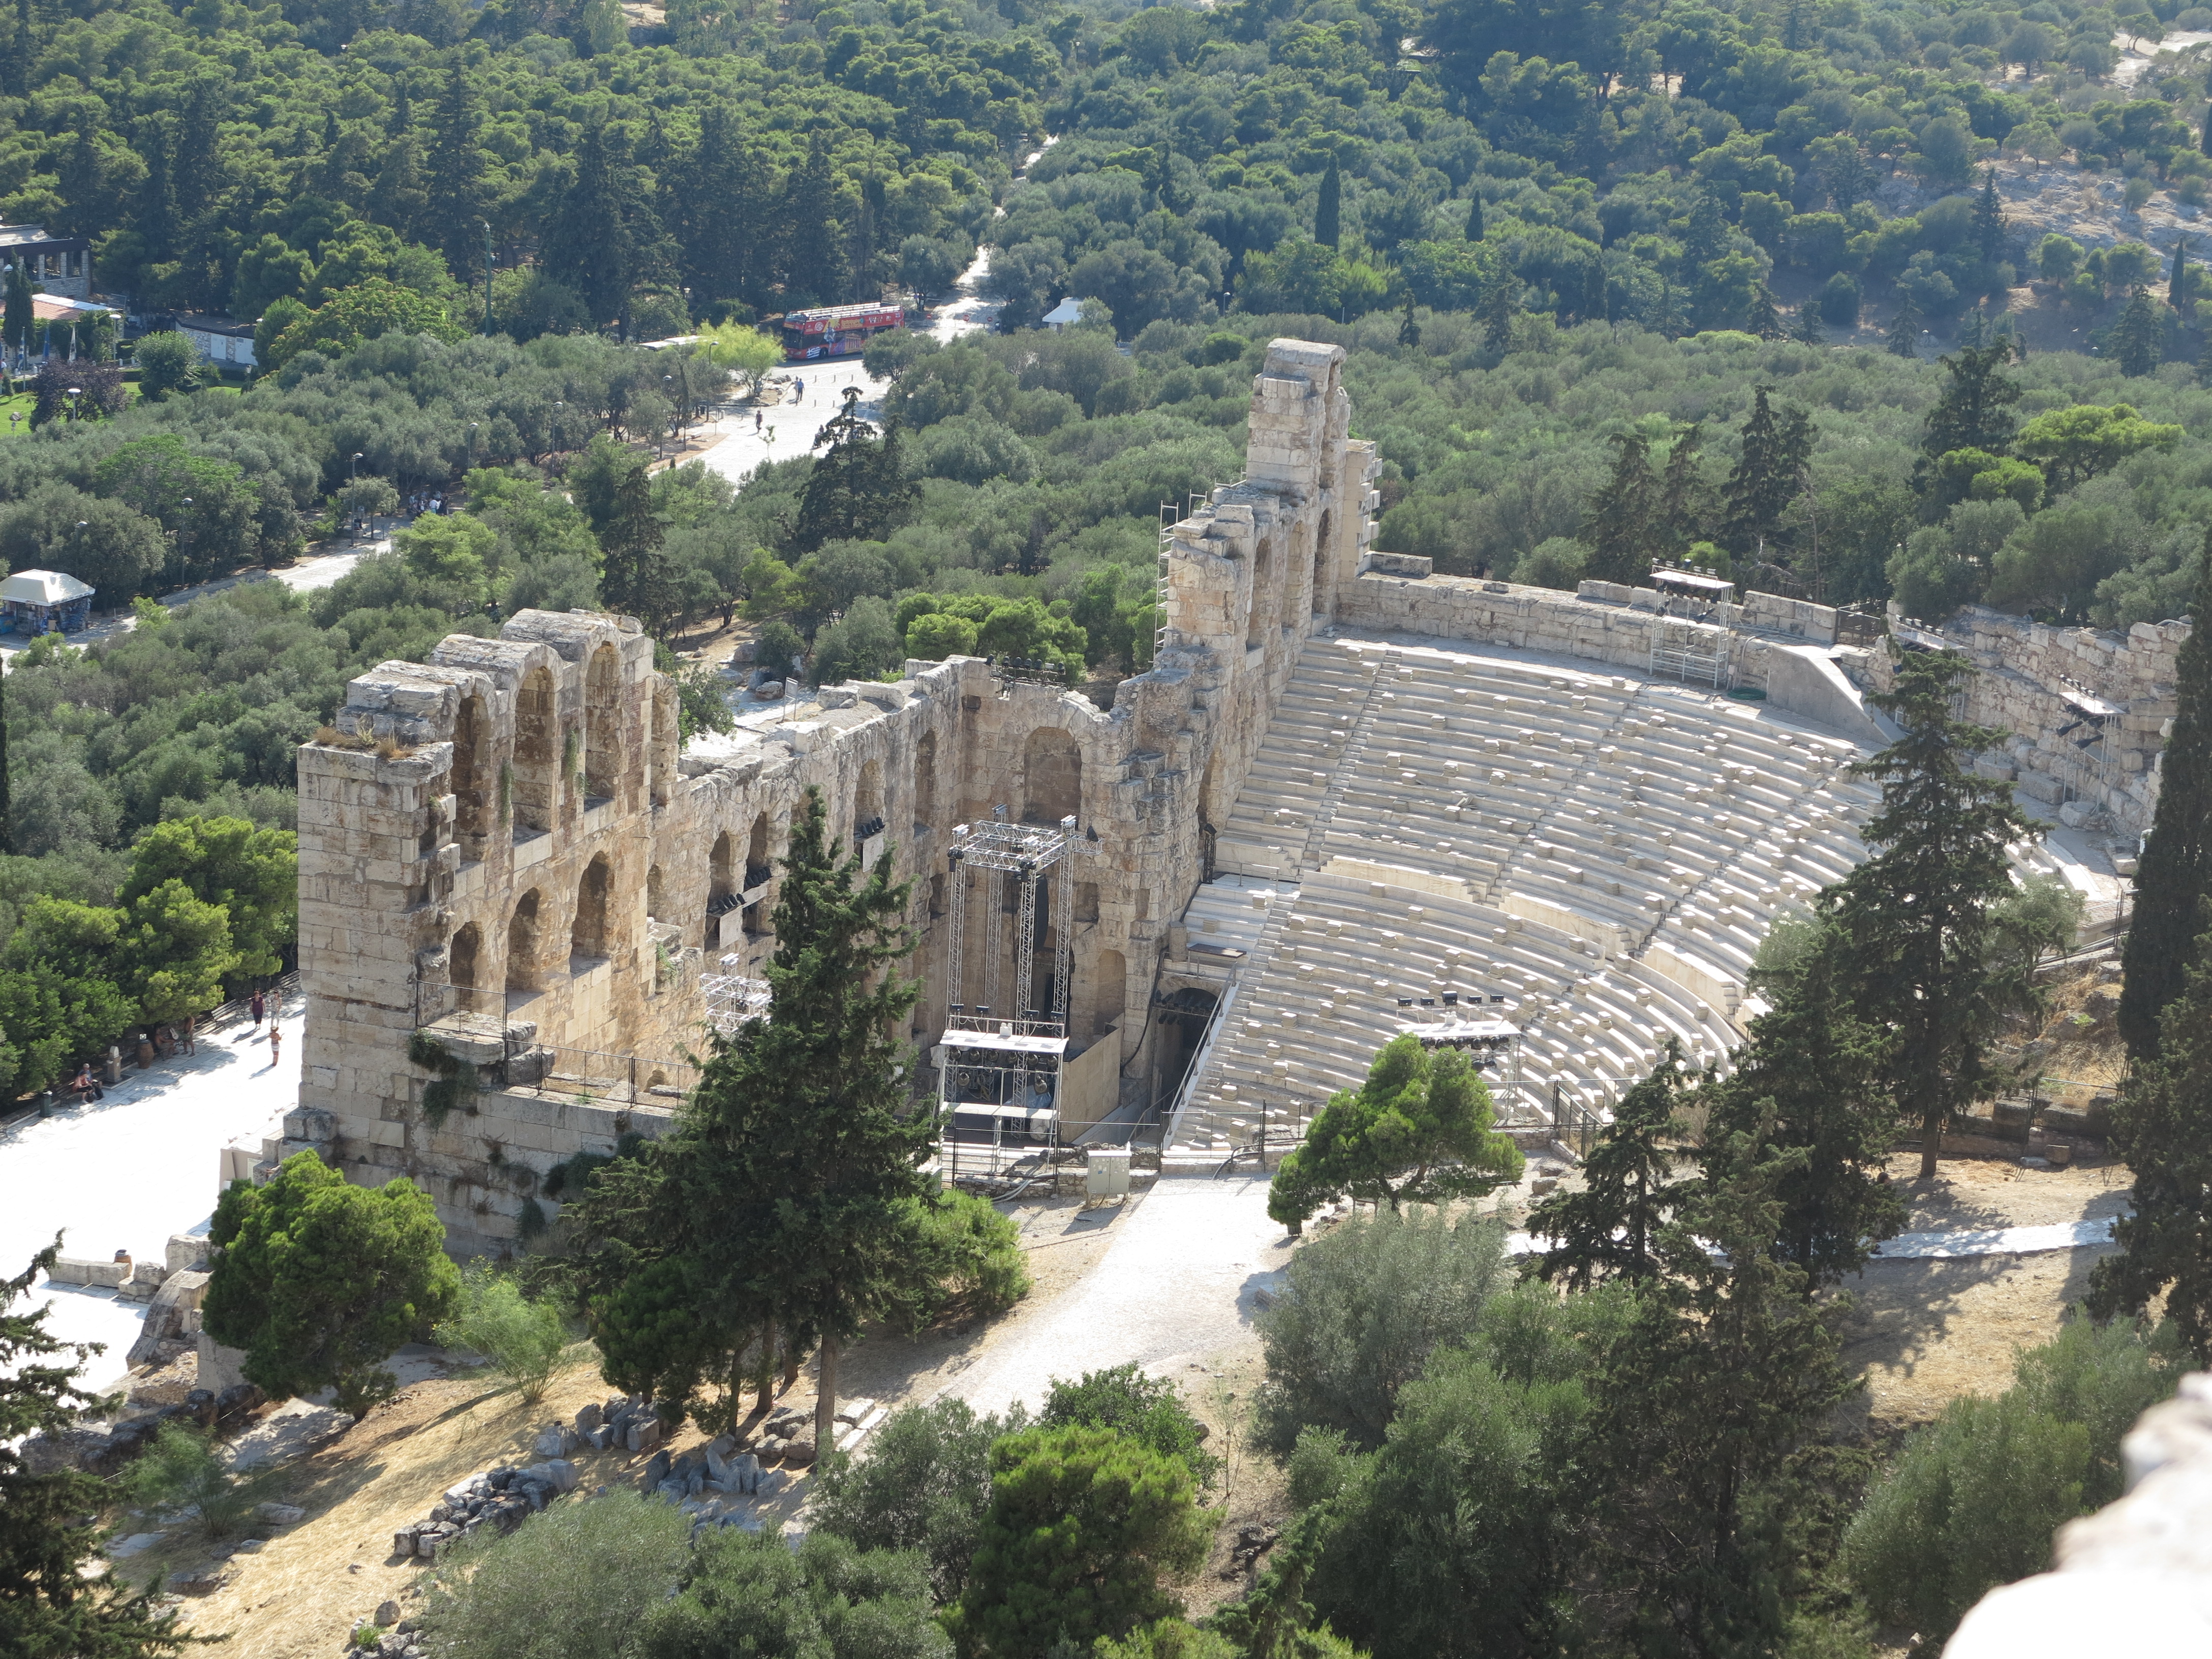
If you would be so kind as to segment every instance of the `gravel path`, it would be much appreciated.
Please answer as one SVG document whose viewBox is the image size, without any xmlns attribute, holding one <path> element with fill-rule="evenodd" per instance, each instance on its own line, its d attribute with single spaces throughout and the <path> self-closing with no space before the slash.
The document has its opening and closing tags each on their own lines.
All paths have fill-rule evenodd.
<svg viewBox="0 0 2212 1659">
<path fill-rule="evenodd" d="M 1158 1376 L 1249 1340 L 1257 1292 L 1271 1286 L 1291 1253 L 1285 1231 L 1266 1216 L 1267 1182 L 1260 1178 L 1167 1176 L 1108 1224 L 1118 1235 L 1092 1272 L 1030 1328 L 994 1348 L 938 1391 L 963 1399 L 980 1412 L 1002 1412 L 1017 1399 L 1038 1407 L 1051 1380 L 1131 1362 Z"/>
</svg>

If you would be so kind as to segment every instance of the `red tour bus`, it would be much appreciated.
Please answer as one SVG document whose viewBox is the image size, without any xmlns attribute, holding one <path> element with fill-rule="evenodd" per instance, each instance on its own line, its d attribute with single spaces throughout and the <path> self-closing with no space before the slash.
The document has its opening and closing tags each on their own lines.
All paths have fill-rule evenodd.
<svg viewBox="0 0 2212 1659">
<path fill-rule="evenodd" d="M 904 325 L 907 314 L 897 303 L 875 302 L 794 311 L 786 314 L 781 324 L 787 361 L 799 362 L 860 355 L 870 340 L 884 331 Z"/>
</svg>

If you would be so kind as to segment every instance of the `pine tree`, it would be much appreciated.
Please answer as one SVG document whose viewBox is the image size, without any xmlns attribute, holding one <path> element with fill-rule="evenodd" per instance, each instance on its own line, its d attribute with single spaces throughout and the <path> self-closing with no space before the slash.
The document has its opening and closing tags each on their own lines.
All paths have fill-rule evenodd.
<svg viewBox="0 0 2212 1659">
<path fill-rule="evenodd" d="M 1759 974 L 1759 988 L 1771 1006 L 1753 1021 L 1727 1076 L 1713 1080 L 1699 1093 L 1711 1138 L 1745 1133 L 1778 1151 L 1803 1150 L 1805 1159 L 1782 1170 L 1774 1189 L 1780 1210 L 1774 1250 L 1817 1285 L 1832 1284 L 1863 1267 L 1871 1243 L 1895 1235 L 1905 1211 L 1883 1170 L 1894 1137 L 1895 1110 L 1885 1087 L 1887 1056 L 1883 1033 L 1859 1020 L 1851 1005 L 1845 940 L 1832 929 L 1824 927 L 1786 968 Z"/>
<path fill-rule="evenodd" d="M 1917 357 L 1919 337 L 1924 330 L 1924 319 L 1909 293 L 1905 297 L 1893 318 L 1885 337 L 1885 348 L 1890 354 L 1904 357 Z"/>
<path fill-rule="evenodd" d="M 1782 337 L 1784 330 L 1770 290 L 1763 281 L 1756 290 L 1747 320 L 1747 331 L 1760 338 L 1771 340 Z"/>
<path fill-rule="evenodd" d="M 1818 346 L 1825 343 L 1825 336 L 1820 319 L 1818 301 L 1808 300 L 1798 307 L 1796 316 L 1796 325 L 1790 337 L 1799 343 L 1811 346 Z"/>
<path fill-rule="evenodd" d="M 1503 351 L 1510 345 L 1513 319 L 1518 314 L 1521 284 L 1516 276 L 1503 264 L 1486 276 L 1477 314 L 1484 325 L 1484 343 L 1486 349 Z"/>
<path fill-rule="evenodd" d="M 1481 241 L 1486 233 L 1483 203 L 1479 189 L 1470 191 L 1466 234 L 1467 240 L 1472 242 Z"/>
<path fill-rule="evenodd" d="M 1972 769 L 1974 757 L 2001 744 L 2006 733 L 1954 720 L 1952 704 L 1976 671 L 1969 659 L 1948 652 L 1906 652 L 1898 658 L 1893 690 L 1871 699 L 1905 729 L 1896 741 L 1853 771 L 1880 782 L 1884 805 L 1859 832 L 1875 855 L 1824 895 L 1825 906 L 1842 936 L 1857 1017 L 1885 1027 L 1891 1041 L 1888 1088 L 1902 1115 L 1922 1128 L 1922 1179 L 1935 1176 L 1943 1126 L 2002 1080 L 1988 1054 L 2008 1007 L 2006 981 L 1990 963 L 1994 906 L 2013 891 L 2007 848 L 2033 829 L 2013 800 L 2010 785 L 1980 777 Z"/>
<path fill-rule="evenodd" d="M 787 285 L 795 295 L 811 297 L 817 303 L 836 303 L 847 296 L 849 278 L 845 259 L 847 240 L 833 214 L 837 195 L 827 135 L 817 131 L 811 141 L 805 160 L 787 179 L 783 216 L 788 228 L 785 274 Z"/>
<path fill-rule="evenodd" d="M 2013 354 L 2009 343 L 2002 341 L 1985 346 L 1968 346 L 1939 361 L 1949 376 L 1936 404 L 1927 416 L 1921 448 L 1928 464 L 1959 449 L 1974 448 L 2001 455 L 2008 449 L 2017 423 L 2009 408 L 2021 395 L 2020 386 L 2001 372 Z"/>
<path fill-rule="evenodd" d="M 603 599 L 612 609 L 639 617 L 656 639 L 665 632 L 678 601 L 672 586 L 672 574 L 662 550 L 665 526 L 653 509 L 645 467 L 641 461 L 620 476 L 605 521 L 596 526 L 604 561 L 600 588 Z"/>
<path fill-rule="evenodd" d="M 1605 1279 L 1648 1279 L 1658 1273 L 1660 1231 L 1686 1194 L 1686 1183 L 1671 1180 L 1678 1158 L 1687 1151 L 1681 1115 L 1698 1079 L 1683 1063 L 1679 1043 L 1670 1036 L 1659 1062 L 1614 1106 L 1612 1121 L 1584 1156 L 1584 1190 L 1553 1193 L 1530 1211 L 1527 1228 L 1532 1237 L 1553 1240 L 1552 1248 L 1527 1258 L 1527 1272 L 1547 1280 L 1565 1280 L 1567 1289 L 1580 1291 Z"/>
<path fill-rule="evenodd" d="M 1610 296 L 1608 282 L 1601 262 L 1594 258 L 1584 264 L 1582 297 L 1577 308 L 1581 320 L 1603 322 L 1610 320 Z"/>
<path fill-rule="evenodd" d="M 765 1312 L 797 1341 L 821 1341 L 816 1430 L 821 1455 L 832 1448 L 841 1345 L 912 1285 L 917 1252 L 915 1227 L 937 1185 L 921 1169 L 931 1151 L 928 1116 L 906 1115 L 905 1052 L 895 1037 L 917 1000 L 918 985 L 897 971 L 916 945 L 905 926 L 909 888 L 893 880 L 889 854 L 869 872 L 830 839 L 820 792 L 809 789 L 780 877 L 768 1015 L 720 1037 L 672 1132 L 625 1166 L 601 1171 L 575 1212 L 588 1250 L 586 1272 L 602 1351 L 632 1378 L 661 1363 L 665 1398 L 681 1401 L 703 1380 L 732 1380 L 746 1322 Z M 658 1301 L 640 1307 L 639 1285 L 657 1287 Z M 701 1369 L 715 1354 L 726 1368 L 720 1379 Z"/>
<path fill-rule="evenodd" d="M 1995 265 L 2003 255 L 2008 228 L 1996 187 L 1995 168 L 1984 171 L 1984 188 L 1976 201 L 1972 221 L 1972 234 L 1978 255 L 1985 264 Z"/>
<path fill-rule="evenodd" d="M 17 1277 L 0 1283 L 0 1653 L 35 1659 L 142 1659 L 180 1654 L 194 1640 L 177 1626 L 175 1613 L 155 1613 L 151 1589 L 133 1591 L 119 1571 L 107 1571 L 100 1552 L 108 1533 L 88 1520 L 113 1500 L 106 1482 L 71 1468 L 33 1475 L 25 1469 L 20 1443 L 33 1434 L 70 1428 L 95 1399 L 79 1386 L 84 1364 L 102 1347 L 60 1342 L 45 1328 L 49 1310 L 13 1310 L 58 1256 L 59 1238 Z"/>
<path fill-rule="evenodd" d="M 2157 367 L 2161 356 L 2158 316 L 2144 286 L 2137 283 L 2131 291 L 2130 298 L 2112 333 L 2112 354 L 2123 373 L 2132 377 L 2150 374 Z"/>
<path fill-rule="evenodd" d="M 1771 386 L 1755 387 L 1753 408 L 1742 431 L 1740 459 L 1723 488 L 1724 514 L 1720 538 L 1733 552 L 1771 558 L 1782 518 L 1802 489 L 1802 471 L 1809 457 L 1812 438 L 1809 417 L 1796 410 L 1785 411 L 1778 419 L 1768 403 Z"/>
<path fill-rule="evenodd" d="M 2192 609 L 2192 631 L 2177 654 L 2177 713 L 2160 759 L 2161 789 L 2135 882 L 2135 915 L 2123 946 L 2124 973 L 2118 1024 L 2137 1064 L 2156 1055 L 2161 1012 L 2179 996 L 2193 944 L 2206 925 L 2201 907 L 2212 890 L 2212 530 L 2209 530 Z"/>
<path fill-rule="evenodd" d="M 1422 334 L 1414 314 L 1414 301 L 1409 294 L 1404 303 L 1401 319 L 1397 336 L 1399 344 L 1406 349 L 1418 347 Z"/>
<path fill-rule="evenodd" d="M 1341 184 L 1338 165 L 1333 160 L 1323 175 L 1320 185 L 1315 218 L 1314 241 L 1332 249 L 1339 246 L 1340 239 L 1340 208 Z"/>
<path fill-rule="evenodd" d="M 634 186 L 619 131 L 601 125 L 587 127 L 576 150 L 576 173 L 546 228 L 541 252 L 546 274 L 570 287 L 584 301 L 594 327 L 617 321 L 623 315 L 635 277 L 640 248 L 633 223 L 642 204 L 631 198 Z"/>
<path fill-rule="evenodd" d="M 2170 268 L 2168 289 L 2166 299 L 2169 306 L 2179 310 L 2187 301 L 2186 258 L 2189 239 L 2183 237 L 2177 240 Z"/>
<path fill-rule="evenodd" d="M 457 61 L 451 68 L 432 115 L 433 142 L 427 167 L 428 212 L 419 240 L 443 250 L 450 269 L 457 273 L 471 270 L 481 254 L 478 220 L 483 211 L 483 153 L 480 146 L 481 111 L 463 66 Z"/>
<path fill-rule="evenodd" d="M 1711 513 L 1711 492 L 1700 469 L 1704 430 L 1700 423 L 1688 422 L 1677 426 L 1662 475 L 1653 523 L 1656 544 L 1673 558 L 1692 544 L 1705 538 Z"/>
<path fill-rule="evenodd" d="M 1650 463 L 1650 445 L 1642 433 L 1632 428 L 1611 438 L 1617 453 L 1613 470 L 1607 483 L 1589 498 L 1581 536 L 1590 550 L 1584 573 L 1589 579 L 1637 586 L 1645 580 L 1650 570 L 1650 546 L 1656 489 Z"/>
<path fill-rule="evenodd" d="M 803 491 L 789 545 L 797 552 L 811 552 L 831 539 L 876 539 L 894 526 L 919 494 L 918 483 L 904 477 L 896 428 L 888 426 L 879 440 L 875 428 L 856 413 L 858 387 L 846 388 L 842 410 L 818 431 L 813 446 L 824 451 L 814 463 Z"/>
<path fill-rule="evenodd" d="M 2160 1014 L 2160 1040 L 2154 1055 L 2136 1061 L 2111 1115 L 2110 1145 L 2133 1172 L 2132 1212 L 2118 1221 L 2115 1231 L 2123 1253 L 2098 1261 L 2092 1272 L 2090 1308 L 2100 1319 L 2141 1312 L 2162 1293 L 2166 1314 L 2201 1362 L 2212 1362 L 2212 930 L 2196 941 L 2179 993 Z"/>
</svg>

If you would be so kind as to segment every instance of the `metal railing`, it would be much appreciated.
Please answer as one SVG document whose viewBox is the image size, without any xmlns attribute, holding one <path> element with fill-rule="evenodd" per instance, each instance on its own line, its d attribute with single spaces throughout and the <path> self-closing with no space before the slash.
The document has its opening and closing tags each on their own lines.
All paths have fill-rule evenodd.
<svg viewBox="0 0 2212 1659">
<path fill-rule="evenodd" d="M 510 1092 L 528 1092 L 538 1097 L 567 1097 L 577 1104 L 675 1109 L 696 1085 L 702 1073 L 695 1061 L 594 1051 L 564 1046 L 539 1044 L 513 1050 L 485 1081 Z"/>
</svg>

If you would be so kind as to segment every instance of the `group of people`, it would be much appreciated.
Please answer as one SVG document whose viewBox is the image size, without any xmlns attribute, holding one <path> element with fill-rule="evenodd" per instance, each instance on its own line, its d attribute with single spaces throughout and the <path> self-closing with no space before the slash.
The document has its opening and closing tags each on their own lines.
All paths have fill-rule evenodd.
<svg viewBox="0 0 2212 1659">
<path fill-rule="evenodd" d="M 249 1000 L 252 1034 L 257 1036 L 265 1018 L 268 1022 L 270 1055 L 268 1069 L 274 1070 L 281 1061 L 282 1031 L 275 1018 L 270 1018 L 265 993 L 256 988 Z M 64 1087 L 64 1091 L 82 1106 L 104 1100 L 104 1090 L 88 1060 L 82 1062 L 78 1072 Z"/>
</svg>

